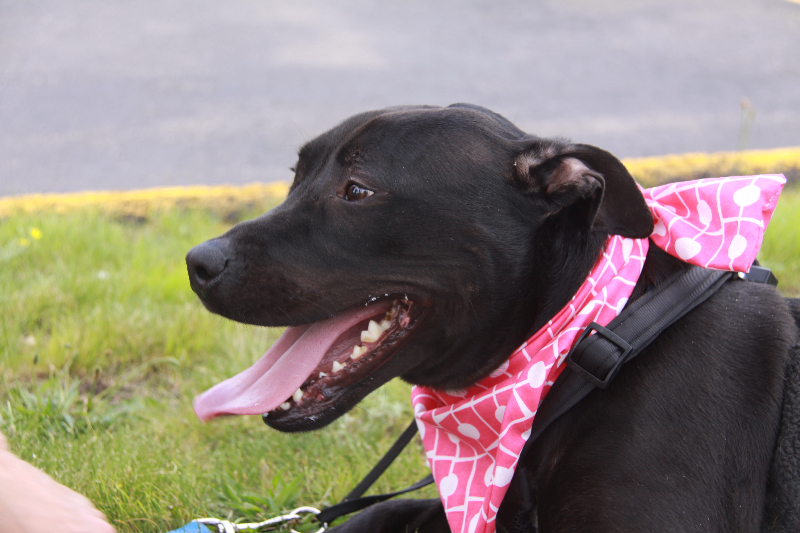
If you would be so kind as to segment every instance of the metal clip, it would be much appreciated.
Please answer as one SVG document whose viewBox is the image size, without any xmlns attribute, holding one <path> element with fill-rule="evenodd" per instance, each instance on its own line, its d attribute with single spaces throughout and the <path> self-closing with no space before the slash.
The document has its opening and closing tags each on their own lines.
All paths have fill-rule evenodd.
<svg viewBox="0 0 800 533">
<path fill-rule="evenodd" d="M 312 514 L 316 516 L 321 512 L 317 509 L 312 507 L 305 506 L 294 509 L 287 514 L 256 523 L 233 523 L 227 520 L 222 520 L 215 518 L 200 518 L 195 521 L 207 526 L 215 526 L 218 533 L 238 533 L 244 531 L 253 531 L 268 528 L 274 528 L 283 524 L 301 519 L 303 514 Z M 314 533 L 323 533 L 327 528 L 328 524 L 324 524 Z M 290 529 L 291 533 L 298 533 L 294 529 Z"/>
</svg>

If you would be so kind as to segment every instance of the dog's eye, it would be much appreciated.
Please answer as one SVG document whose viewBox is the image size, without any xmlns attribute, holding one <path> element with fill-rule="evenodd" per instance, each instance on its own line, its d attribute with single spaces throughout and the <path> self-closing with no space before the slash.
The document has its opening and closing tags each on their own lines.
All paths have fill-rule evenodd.
<svg viewBox="0 0 800 533">
<path fill-rule="evenodd" d="M 373 191 L 364 188 L 352 182 L 347 185 L 345 192 L 344 198 L 349 201 L 356 201 L 361 200 L 373 194 Z"/>
</svg>

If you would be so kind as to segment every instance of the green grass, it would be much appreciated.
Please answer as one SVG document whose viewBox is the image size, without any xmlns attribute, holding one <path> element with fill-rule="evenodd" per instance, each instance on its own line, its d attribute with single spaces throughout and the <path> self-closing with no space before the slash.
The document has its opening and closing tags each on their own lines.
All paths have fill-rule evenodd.
<svg viewBox="0 0 800 533">
<path fill-rule="evenodd" d="M 191 246 L 225 231 L 232 223 L 208 211 L 173 209 L 141 219 L 116 219 L 91 210 L 62 215 L 42 214 L 14 215 L 0 221 L 0 426 L 15 453 L 92 499 L 121 532 L 156 532 L 170 530 L 200 515 L 257 521 L 299 505 L 323 506 L 338 501 L 364 475 L 411 419 L 407 385 L 395 381 L 370 396 L 362 405 L 325 430 L 306 434 L 285 435 L 266 428 L 258 417 L 236 417 L 200 424 L 190 407 L 193 396 L 252 363 L 278 335 L 278 331 L 239 325 L 206 312 L 189 288 L 182 256 Z M 800 189 L 786 190 L 764 240 L 760 261 L 775 270 L 783 294 L 800 296 Z M 404 487 L 428 472 L 420 446 L 415 443 L 377 484 L 376 491 Z"/>
<path fill-rule="evenodd" d="M 45 399 L 37 412 L 18 402 L 20 391 L 11 389 L 7 406 L 2 412 L 4 429 L 16 454 L 54 476 L 57 480 L 84 493 L 104 511 L 120 531 L 167 531 L 200 516 L 262 520 L 299 505 L 323 506 L 337 502 L 364 475 L 410 419 L 406 388 L 395 384 L 368 398 L 366 406 L 320 432 L 295 435 L 280 434 L 267 428 L 258 417 L 227 418 L 204 425 L 197 421 L 190 407 L 192 394 L 199 391 L 186 382 L 187 391 L 164 395 L 145 390 L 136 399 L 113 405 L 106 401 L 90 410 L 78 401 L 70 415 L 76 422 L 66 423 L 64 406 L 58 403 L 67 387 L 57 380 L 48 380 L 37 392 Z M 393 467 L 387 479 L 378 483 L 378 490 L 386 491 L 413 482 L 427 472 L 418 444 Z"/>
<path fill-rule="evenodd" d="M 800 297 L 800 187 L 792 187 L 782 193 L 774 216 L 769 225 L 763 241 L 758 260 L 764 265 L 772 269 L 779 281 L 779 288 L 786 296 Z"/>
</svg>

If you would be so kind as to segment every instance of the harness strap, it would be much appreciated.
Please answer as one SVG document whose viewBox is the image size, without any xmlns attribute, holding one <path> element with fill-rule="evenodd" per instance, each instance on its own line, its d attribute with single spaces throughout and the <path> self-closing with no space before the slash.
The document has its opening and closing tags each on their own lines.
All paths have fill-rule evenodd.
<svg viewBox="0 0 800 533">
<path fill-rule="evenodd" d="M 663 331 L 713 294 L 733 275 L 729 272 L 693 267 L 673 276 L 657 288 L 652 289 L 625 309 L 620 315 L 605 327 L 592 323 L 586 328 L 566 358 L 567 367 L 556 380 L 534 418 L 530 435 L 521 456 L 552 422 L 576 404 L 595 388 L 606 388 L 623 364 L 637 355 Z"/>
</svg>

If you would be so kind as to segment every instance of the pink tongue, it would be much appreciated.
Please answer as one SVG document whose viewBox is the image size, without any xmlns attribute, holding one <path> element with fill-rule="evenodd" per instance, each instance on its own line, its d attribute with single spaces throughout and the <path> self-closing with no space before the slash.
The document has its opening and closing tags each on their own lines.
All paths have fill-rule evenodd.
<svg viewBox="0 0 800 533">
<path fill-rule="evenodd" d="M 275 343 L 254 365 L 235 376 L 213 387 L 195 398 L 193 404 L 197 416 L 204 421 L 220 415 L 249 415 L 262 414 L 272 410 L 288 399 L 305 381 L 320 363 L 325 354 L 337 338 L 351 327 L 368 318 L 386 311 L 391 304 L 388 300 L 364 307 L 361 307 L 327 320 L 308 325 L 287 328 Z"/>
</svg>

